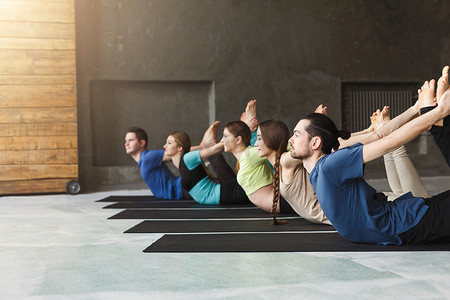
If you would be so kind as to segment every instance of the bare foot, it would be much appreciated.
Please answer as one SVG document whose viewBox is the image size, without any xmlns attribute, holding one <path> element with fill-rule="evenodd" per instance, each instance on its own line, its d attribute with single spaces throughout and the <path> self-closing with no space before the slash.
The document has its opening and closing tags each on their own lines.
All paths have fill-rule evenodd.
<svg viewBox="0 0 450 300">
<path fill-rule="evenodd" d="M 248 102 L 246 107 L 245 112 L 243 112 L 241 116 L 241 120 L 245 122 L 252 132 L 257 130 L 258 124 L 259 124 L 258 120 L 256 116 L 256 100 L 252 100 Z"/>
<path fill-rule="evenodd" d="M 419 100 L 418 100 L 420 108 L 426 107 L 429 106 L 435 106 L 435 94 L 434 90 L 435 86 L 435 80 L 433 79 L 428 82 L 429 81 L 425 81 L 423 85 L 419 91 L 418 92 L 419 96 Z"/>
<path fill-rule="evenodd" d="M 370 130 L 368 131 L 376 131 L 378 128 L 379 127 L 378 118 L 380 114 L 380 110 L 378 108 L 372 115 L 370 118 L 371 124 L 368 129 Z"/>
<path fill-rule="evenodd" d="M 388 122 L 389 122 L 391 118 L 390 117 L 390 113 L 389 106 L 384 106 L 382 112 L 381 110 L 379 117 L 378 115 L 378 120 L 379 126 L 383 125 Z"/>
<path fill-rule="evenodd" d="M 241 114 L 240 121 L 245 122 L 246 120 L 246 112 L 245 111 Z"/>
<path fill-rule="evenodd" d="M 327 107 L 322 105 L 321 103 L 317 108 L 316 107 L 315 113 L 319 113 L 324 115 L 327 116 Z"/>
<path fill-rule="evenodd" d="M 201 145 L 210 145 L 216 143 L 217 143 L 217 133 L 220 122 L 221 121 L 215 121 L 215 122 L 211 124 L 209 128 L 205 131 L 203 138 L 200 144 Z"/>
<path fill-rule="evenodd" d="M 419 94 L 419 104 L 421 108 L 429 106 L 435 106 L 436 104 L 435 89 L 435 80 L 433 79 L 429 81 L 431 82 L 426 81 L 423 86 L 422 85 L 421 91 Z M 441 127 L 443 123 L 443 121 L 441 120 L 434 124 Z M 428 130 L 430 129 L 429 127 Z"/>
<path fill-rule="evenodd" d="M 257 117 L 253 118 L 246 122 L 247 126 L 249 127 L 251 132 L 253 132 L 257 130 L 259 123 L 258 119 L 256 118 Z"/>
<path fill-rule="evenodd" d="M 436 96 L 437 103 L 439 103 L 441 97 L 444 93 L 449 87 L 448 78 L 449 74 L 449 66 L 445 66 L 442 71 L 442 75 L 439 79 L 437 83 L 437 87 Z"/>
<path fill-rule="evenodd" d="M 250 100 L 247 104 L 245 111 L 245 116 L 247 121 L 251 120 L 252 118 L 256 118 L 256 100 Z"/>
</svg>

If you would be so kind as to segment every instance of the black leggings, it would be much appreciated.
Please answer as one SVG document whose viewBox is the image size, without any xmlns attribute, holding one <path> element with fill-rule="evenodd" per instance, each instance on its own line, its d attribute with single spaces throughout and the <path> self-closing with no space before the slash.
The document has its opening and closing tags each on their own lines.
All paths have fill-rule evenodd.
<svg viewBox="0 0 450 300">
<path fill-rule="evenodd" d="M 208 158 L 208 159 L 215 174 L 215 178 L 214 179 L 217 183 L 221 183 L 227 181 L 236 177 L 236 175 L 233 170 L 226 161 L 221 152 L 220 154 L 213 155 Z"/>
<path fill-rule="evenodd" d="M 428 209 L 418 224 L 409 230 L 399 235 L 402 241 L 402 244 L 423 244 L 450 237 L 450 190 L 426 199 L 424 199 L 425 203 L 429 207 Z"/>
<path fill-rule="evenodd" d="M 220 204 L 224 205 L 247 204 L 251 204 L 251 202 L 248 198 L 245 192 L 242 188 L 237 181 L 235 177 L 234 179 L 230 179 L 221 183 L 220 192 Z"/>
</svg>

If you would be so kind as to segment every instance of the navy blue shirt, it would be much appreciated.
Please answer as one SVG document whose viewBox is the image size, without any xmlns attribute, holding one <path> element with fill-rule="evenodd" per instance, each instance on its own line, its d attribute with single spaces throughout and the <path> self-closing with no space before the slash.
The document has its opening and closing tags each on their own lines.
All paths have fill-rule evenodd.
<svg viewBox="0 0 450 300">
<path fill-rule="evenodd" d="M 402 242 L 398 235 L 408 230 L 416 225 L 424 215 L 428 208 L 423 199 L 413 197 L 410 192 L 393 201 L 387 201 L 384 205 L 375 199 L 376 190 L 372 187 L 362 178 L 364 174 L 363 165 L 363 144 L 357 144 L 353 146 L 341 149 L 320 159 L 311 172 L 309 178 L 317 195 L 320 204 L 325 214 L 339 233 L 348 240 L 355 242 L 378 244 L 395 244 L 400 245 Z"/>
<path fill-rule="evenodd" d="M 181 177 L 173 175 L 163 161 L 164 150 L 144 150 L 140 155 L 138 166 L 140 169 L 141 175 L 144 180 L 152 192 L 157 198 L 166 199 L 183 199 L 182 187 L 181 182 Z"/>
</svg>

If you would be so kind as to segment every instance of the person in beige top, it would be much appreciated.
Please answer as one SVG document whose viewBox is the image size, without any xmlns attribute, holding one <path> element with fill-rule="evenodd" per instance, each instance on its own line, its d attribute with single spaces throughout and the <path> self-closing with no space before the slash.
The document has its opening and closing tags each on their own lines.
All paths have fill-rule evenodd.
<svg viewBox="0 0 450 300">
<path fill-rule="evenodd" d="M 286 152 L 281 156 L 280 163 L 280 173 L 279 190 L 282 197 L 289 203 L 296 213 L 312 223 L 323 224 L 327 224 L 332 225 L 325 215 L 317 199 L 317 197 L 313 187 L 308 178 L 309 175 L 303 165 L 301 160 L 293 160 L 290 153 Z"/>
</svg>

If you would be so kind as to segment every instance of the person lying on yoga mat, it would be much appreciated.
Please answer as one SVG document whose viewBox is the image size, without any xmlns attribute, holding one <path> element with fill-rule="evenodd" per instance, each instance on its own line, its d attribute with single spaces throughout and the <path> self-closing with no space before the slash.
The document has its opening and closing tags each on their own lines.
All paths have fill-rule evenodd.
<svg viewBox="0 0 450 300">
<path fill-rule="evenodd" d="M 259 127 L 268 128 L 273 136 L 273 143 L 264 148 L 264 155 L 260 157 L 257 147 L 251 146 L 251 130 L 243 121 L 234 121 L 227 124 L 224 129 L 222 141 L 224 145 L 224 151 L 232 153 L 238 161 L 239 167 L 237 175 L 237 180 L 239 184 L 244 190 L 252 203 L 264 210 L 268 212 L 287 213 L 294 212 L 282 197 L 279 204 L 272 199 L 278 199 L 279 195 L 278 190 L 274 190 L 273 186 L 274 178 L 269 162 L 273 165 L 276 175 L 278 171 L 278 165 L 279 153 L 286 151 L 289 137 L 289 131 L 286 125 L 282 121 L 276 120 L 270 120 L 259 124 Z M 247 116 L 256 116 L 256 101 L 252 100 L 247 104 L 246 113 Z M 277 223 L 275 217 L 273 223 Z M 257 140 L 255 146 L 259 145 Z"/>
<path fill-rule="evenodd" d="M 148 140 L 148 135 L 144 129 L 137 127 L 132 127 L 127 129 L 125 139 L 125 150 L 137 163 L 142 177 L 151 191 L 157 198 L 166 199 L 191 199 L 188 193 L 182 189 L 181 178 L 173 174 L 164 163 L 169 161 L 172 159 L 167 155 L 166 155 L 164 150 L 147 150 Z M 201 144 L 197 146 L 193 146 L 192 150 L 202 148 L 205 140 L 209 140 L 211 135 L 211 128 L 209 128 L 205 133 Z"/>
<path fill-rule="evenodd" d="M 293 208 L 298 214 L 310 222 L 322 224 L 331 224 L 322 209 L 318 201 L 313 187 L 308 178 L 309 174 L 304 167 L 301 159 L 292 158 L 290 152 L 286 152 L 281 155 L 280 164 L 280 172 L 279 188 L 281 195 Z M 405 146 L 400 146 L 399 148 L 384 155 L 384 161 L 389 184 L 391 188 L 391 192 L 383 192 L 388 196 L 388 200 L 393 200 L 408 192 L 412 192 L 413 196 L 427 198 L 429 195 L 427 190 L 415 168 L 406 152 Z M 339 141 L 344 146 L 349 146 L 357 142 L 359 137 L 361 141 L 373 134 L 377 134 L 381 129 L 383 125 L 390 121 L 388 106 L 381 111 L 377 110 L 371 117 L 372 124 L 369 128 L 363 131 L 352 134 L 352 139 Z M 315 111 L 326 115 L 326 108 L 321 105 Z M 270 142 L 270 136 L 265 136 L 263 131 L 261 142 L 267 141 Z M 394 120 L 392 122 L 396 123 L 398 121 Z"/>
<path fill-rule="evenodd" d="M 434 89 L 435 81 L 431 80 L 430 82 L 426 81 L 422 87 L 422 89 L 419 89 L 419 97 L 420 113 L 423 114 L 435 108 L 439 103 L 440 99 L 444 92 L 448 89 L 449 85 L 448 80 L 449 74 L 449 66 L 445 66 L 442 71 L 442 76 L 439 78 L 438 83 L 436 94 L 434 94 Z M 450 116 L 448 116 L 441 120 L 428 129 L 432 135 L 435 141 L 443 155 L 449 167 L 450 167 Z M 423 94 L 422 92 L 423 88 L 432 89 L 433 93 Z"/>
<path fill-rule="evenodd" d="M 414 197 L 410 192 L 392 201 L 387 201 L 386 196 L 376 192 L 374 188 L 367 184 L 363 178 L 364 172 L 364 164 L 382 156 L 417 137 L 421 132 L 450 114 L 450 93 L 448 89 L 440 99 L 439 106 L 431 111 L 408 122 L 388 135 L 373 141 L 369 138 L 362 143 L 340 149 L 339 138 L 347 139 L 350 135 L 348 131 L 339 131 L 333 121 L 323 114 L 313 113 L 300 120 L 294 130 L 294 134 L 290 140 L 292 156 L 303 160 L 304 167 L 310 173 L 309 178 L 313 186 L 322 209 L 337 231 L 346 239 L 353 242 L 379 244 L 393 244 L 397 245 L 419 243 L 425 243 L 450 236 L 450 190 L 429 198 Z M 417 103 L 414 107 L 417 115 L 419 109 Z M 431 93 L 426 88 L 422 93 Z"/>
<path fill-rule="evenodd" d="M 217 120 L 211 126 L 213 134 L 212 139 L 206 143 L 205 147 L 192 151 L 190 138 L 187 133 L 179 131 L 174 132 L 169 135 L 164 146 L 165 151 L 165 155 L 170 156 L 173 163 L 180 171 L 181 183 L 184 189 L 186 189 L 195 201 L 201 204 L 220 205 L 250 204 L 248 197 L 236 181 L 236 175 L 224 159 L 221 153 L 223 150 L 223 143 L 219 142 L 215 142 L 219 123 Z M 212 168 L 217 174 L 217 168 L 224 170 L 229 174 L 228 178 L 224 178 L 219 182 L 213 181 L 206 168 L 203 163 L 206 158 L 210 160 Z M 212 157 L 216 157 L 215 161 L 211 161 Z M 218 161 L 221 162 L 219 166 Z"/>
</svg>

